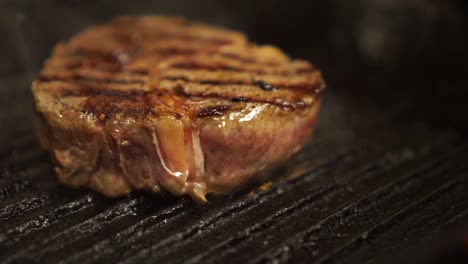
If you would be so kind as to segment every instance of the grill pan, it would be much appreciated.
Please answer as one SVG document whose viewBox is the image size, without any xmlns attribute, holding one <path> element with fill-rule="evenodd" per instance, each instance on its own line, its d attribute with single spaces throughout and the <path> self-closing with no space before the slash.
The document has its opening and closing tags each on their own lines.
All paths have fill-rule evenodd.
<svg viewBox="0 0 468 264">
<path fill-rule="evenodd" d="M 0 34 L 8 36 L 0 44 L 0 177 L 0 263 L 448 263 L 467 263 L 468 169 L 468 140 L 465 134 L 468 122 L 463 114 L 466 60 L 466 15 L 466 3 L 462 1 L 357 1 L 352 5 L 347 1 L 207 1 L 200 5 L 197 1 L 144 2 L 112 1 L 82 2 L 45 0 L 40 2 L 8 1 L 6 8 L 0 8 Z M 65 188 L 57 183 L 48 154 L 39 148 L 33 129 L 33 112 L 30 84 L 54 43 L 69 36 L 85 26 L 97 23 L 119 14 L 148 12 L 177 14 L 246 31 L 256 41 L 271 42 L 285 48 L 291 55 L 309 59 L 323 69 L 328 85 L 323 101 L 318 125 L 311 141 L 280 170 L 275 173 L 276 179 L 268 189 L 251 189 L 225 196 L 208 196 L 208 204 L 196 205 L 190 199 L 139 192 L 120 199 L 108 199 L 90 190 Z M 385 41 L 380 44 L 366 41 L 369 32 L 380 32 Z"/>
</svg>

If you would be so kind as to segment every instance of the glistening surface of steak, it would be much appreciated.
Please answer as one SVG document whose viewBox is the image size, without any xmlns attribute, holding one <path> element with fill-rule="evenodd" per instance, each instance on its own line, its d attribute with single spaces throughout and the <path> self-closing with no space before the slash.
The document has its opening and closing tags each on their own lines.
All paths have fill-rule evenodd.
<svg viewBox="0 0 468 264">
<path fill-rule="evenodd" d="M 315 122 L 319 106 L 319 96 L 325 86 L 320 72 L 308 62 L 290 59 L 280 50 L 271 46 L 259 46 L 252 44 L 240 33 L 197 23 L 190 23 L 178 18 L 149 16 L 145 17 L 119 17 L 106 24 L 86 29 L 65 43 L 58 44 L 32 87 L 37 113 L 37 129 L 41 145 L 49 150 L 56 165 L 55 170 L 61 182 L 73 187 L 87 186 L 110 197 L 125 195 L 135 189 L 143 189 L 157 192 L 163 190 L 178 195 L 189 194 L 195 201 L 206 201 L 205 193 L 225 193 L 239 188 L 248 183 L 265 180 L 270 170 L 287 160 L 308 139 Z"/>
</svg>

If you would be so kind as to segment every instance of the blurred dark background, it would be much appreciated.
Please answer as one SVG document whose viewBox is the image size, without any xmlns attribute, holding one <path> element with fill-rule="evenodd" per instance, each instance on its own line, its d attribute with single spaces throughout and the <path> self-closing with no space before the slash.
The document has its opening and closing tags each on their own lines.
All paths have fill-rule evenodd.
<svg viewBox="0 0 468 264">
<path fill-rule="evenodd" d="M 40 1 L 13 0 L 3 1 L 0 13 L 0 33 L 4 40 L 0 42 L 0 78 L 23 73 L 31 73 L 30 78 L 40 69 L 41 64 L 57 41 L 66 39 L 87 26 L 105 21 L 116 15 L 131 14 L 157 14 L 176 15 L 228 27 L 246 32 L 253 41 L 260 43 L 272 43 L 286 50 L 291 56 L 308 59 L 323 69 L 330 88 L 335 92 L 347 94 L 361 99 L 365 97 L 383 107 L 404 102 L 416 105 L 415 111 L 431 120 L 435 126 L 454 126 L 465 130 L 467 126 L 463 105 L 467 94 L 468 52 L 467 28 L 468 18 L 468 2 L 463 0 L 362 0 L 302 1 L 294 0 L 222 1 L 218 0 L 198 1 L 193 0 L 151 1 L 104 1 L 46 0 Z"/>
<path fill-rule="evenodd" d="M 38 1 L 12 0 L 0 2 L 0 58 L 0 69 L 1 89 L 24 87 L 24 91 L 11 96 L 29 96 L 28 84 L 36 75 L 55 43 L 65 40 L 85 27 L 106 21 L 115 15 L 148 14 L 175 15 L 227 27 L 245 32 L 252 41 L 262 44 L 274 44 L 285 50 L 291 57 L 308 59 L 322 69 L 328 84 L 326 96 L 334 98 L 333 102 L 339 106 L 343 101 L 340 117 L 328 118 L 328 122 L 344 121 L 353 114 L 353 105 L 366 104 L 379 114 L 403 106 L 407 114 L 428 122 L 429 126 L 454 129 L 463 137 L 468 128 L 465 105 L 468 98 L 468 0 L 341 0 L 319 1 L 277 0 L 240 1 L 220 0 L 125 1 L 119 0 L 110 1 L 46 0 Z M 0 98 L 12 113 L 19 108 L 32 107 L 29 100 L 27 106 L 16 104 L 22 100 L 11 98 Z M 3 123 L 1 129 L 11 127 L 12 123 Z M 0 97 L 9 94 L 0 90 Z M 18 86 L 17 79 L 22 79 L 22 84 Z M 421 260 L 413 263 L 429 263 Z"/>
</svg>

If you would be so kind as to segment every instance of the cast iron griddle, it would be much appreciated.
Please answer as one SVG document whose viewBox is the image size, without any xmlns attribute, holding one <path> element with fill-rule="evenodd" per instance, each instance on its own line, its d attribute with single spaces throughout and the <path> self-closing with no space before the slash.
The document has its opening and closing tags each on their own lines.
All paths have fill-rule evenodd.
<svg viewBox="0 0 468 264">
<path fill-rule="evenodd" d="M 366 101 L 349 100 L 345 95 L 332 92 L 334 87 L 329 87 L 323 103 L 319 125 L 313 141 L 294 157 L 279 174 L 284 177 L 301 176 L 286 182 L 276 182 L 267 190 L 234 194 L 229 196 L 211 196 L 207 205 L 196 205 L 189 198 L 163 197 L 156 194 L 136 193 L 126 198 L 111 201 L 92 191 L 71 189 L 57 185 L 48 155 L 37 147 L 32 125 L 32 102 L 29 89 L 30 79 L 25 76 L 14 76 L 0 82 L 0 121 L 2 126 L 0 136 L 0 262 L 95 263 L 177 263 L 214 262 L 225 263 L 304 262 L 359 263 L 387 261 L 414 243 L 431 240 L 436 234 L 463 221 L 468 215 L 467 166 L 468 142 L 450 129 L 435 129 L 421 119 L 411 115 L 414 106 L 408 102 L 400 102 L 384 110 Z"/>
</svg>

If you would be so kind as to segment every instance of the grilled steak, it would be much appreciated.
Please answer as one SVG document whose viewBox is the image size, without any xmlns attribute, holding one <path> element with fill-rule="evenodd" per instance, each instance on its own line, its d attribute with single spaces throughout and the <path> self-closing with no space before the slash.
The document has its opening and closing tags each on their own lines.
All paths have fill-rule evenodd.
<svg viewBox="0 0 468 264">
<path fill-rule="evenodd" d="M 65 43 L 58 44 L 32 87 L 37 113 L 37 130 L 41 145 L 50 151 L 56 165 L 55 169 L 60 182 L 72 186 L 87 186 L 110 197 L 125 195 L 134 189 L 144 189 L 156 192 L 164 190 L 177 195 L 189 194 L 195 201 L 206 201 L 205 193 L 225 193 L 239 188 L 247 183 L 265 180 L 270 170 L 288 159 L 308 138 L 314 125 L 319 107 L 318 97 L 324 88 L 324 82 L 319 71 L 307 62 L 289 59 L 283 52 L 273 46 L 258 46 L 250 43 L 240 33 L 169 17 L 119 17 L 107 24 L 89 28 Z"/>
</svg>

